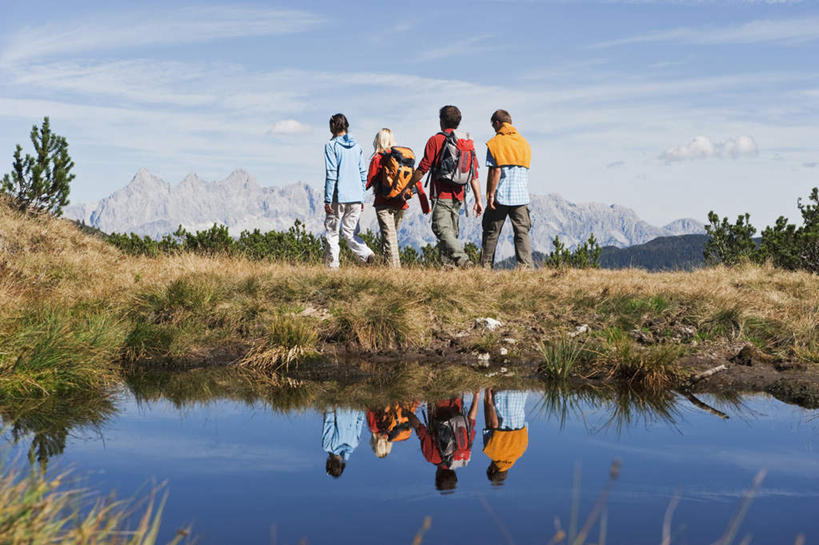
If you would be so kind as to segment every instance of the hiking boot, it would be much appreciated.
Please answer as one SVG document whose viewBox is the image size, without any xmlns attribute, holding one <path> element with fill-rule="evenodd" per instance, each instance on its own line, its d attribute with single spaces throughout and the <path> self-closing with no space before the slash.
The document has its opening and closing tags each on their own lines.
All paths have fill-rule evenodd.
<svg viewBox="0 0 819 545">
<path fill-rule="evenodd" d="M 377 259 L 375 253 L 371 254 L 367 257 L 365 262 L 367 266 L 372 266 L 376 265 Z"/>
</svg>

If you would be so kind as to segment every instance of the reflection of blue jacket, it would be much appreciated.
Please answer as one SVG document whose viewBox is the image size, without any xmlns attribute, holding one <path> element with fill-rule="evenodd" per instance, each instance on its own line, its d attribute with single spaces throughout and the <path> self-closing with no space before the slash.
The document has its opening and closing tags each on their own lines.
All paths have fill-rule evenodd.
<svg viewBox="0 0 819 545">
<path fill-rule="evenodd" d="M 346 134 L 332 138 L 325 146 L 325 161 L 326 173 L 324 203 L 352 203 L 363 202 L 368 168 L 362 149 L 351 136 Z"/>
<path fill-rule="evenodd" d="M 345 462 L 349 460 L 350 456 L 359 444 L 359 439 L 365 418 L 364 412 L 359 410 L 345 409 L 336 409 L 324 412 L 324 417 L 322 437 L 322 447 L 326 452 L 342 456 Z"/>
</svg>

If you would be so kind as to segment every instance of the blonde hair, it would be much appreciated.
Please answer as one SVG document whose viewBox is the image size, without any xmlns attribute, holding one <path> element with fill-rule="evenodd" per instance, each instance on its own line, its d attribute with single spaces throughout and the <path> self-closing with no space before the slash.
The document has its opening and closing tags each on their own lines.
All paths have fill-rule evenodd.
<svg viewBox="0 0 819 545">
<path fill-rule="evenodd" d="M 391 452 L 392 444 L 388 439 L 386 434 L 376 433 L 378 434 L 372 434 L 370 441 L 370 445 L 377 458 L 384 458 Z"/>
<path fill-rule="evenodd" d="M 394 136 L 391 130 L 387 128 L 382 128 L 376 135 L 373 142 L 374 154 L 377 154 L 388 150 L 396 144 Z"/>
</svg>

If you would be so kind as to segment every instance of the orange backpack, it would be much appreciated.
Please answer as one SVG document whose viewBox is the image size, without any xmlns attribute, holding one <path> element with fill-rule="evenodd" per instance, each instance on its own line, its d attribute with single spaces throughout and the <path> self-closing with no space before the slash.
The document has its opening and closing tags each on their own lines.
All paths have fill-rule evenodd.
<svg viewBox="0 0 819 545">
<path fill-rule="evenodd" d="M 414 173 L 415 159 L 414 153 L 410 148 L 395 146 L 388 151 L 382 152 L 381 164 L 376 192 L 388 200 L 403 195 L 406 200 L 412 196 L 412 189 L 410 182 Z"/>
</svg>

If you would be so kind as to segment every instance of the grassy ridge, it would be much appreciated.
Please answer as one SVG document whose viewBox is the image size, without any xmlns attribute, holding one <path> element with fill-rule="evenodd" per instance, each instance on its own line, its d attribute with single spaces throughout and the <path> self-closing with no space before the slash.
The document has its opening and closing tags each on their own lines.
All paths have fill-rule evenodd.
<svg viewBox="0 0 819 545">
<path fill-rule="evenodd" d="M 704 353 L 735 343 L 750 342 L 774 359 L 819 363 L 819 277 L 805 273 L 785 272 L 766 267 L 715 268 L 678 273 L 650 273 L 634 270 L 447 271 L 434 269 L 392 270 L 354 267 L 332 272 L 317 266 L 299 266 L 240 258 L 183 254 L 155 258 L 127 256 L 68 222 L 45 217 L 31 218 L 0 205 L 0 400 L 102 389 L 118 379 L 122 362 L 174 365 L 232 361 L 253 368 L 278 369 L 306 359 L 338 353 L 392 353 L 399 358 L 415 351 L 423 357 L 474 359 L 473 352 L 490 352 L 496 360 L 540 362 L 544 375 L 590 377 L 663 387 L 672 385 L 687 372 L 676 364 L 680 355 Z M 504 323 L 502 330 L 490 332 L 475 328 L 475 317 L 495 317 Z M 588 324 L 588 331 L 576 334 L 580 325 Z"/>
</svg>

